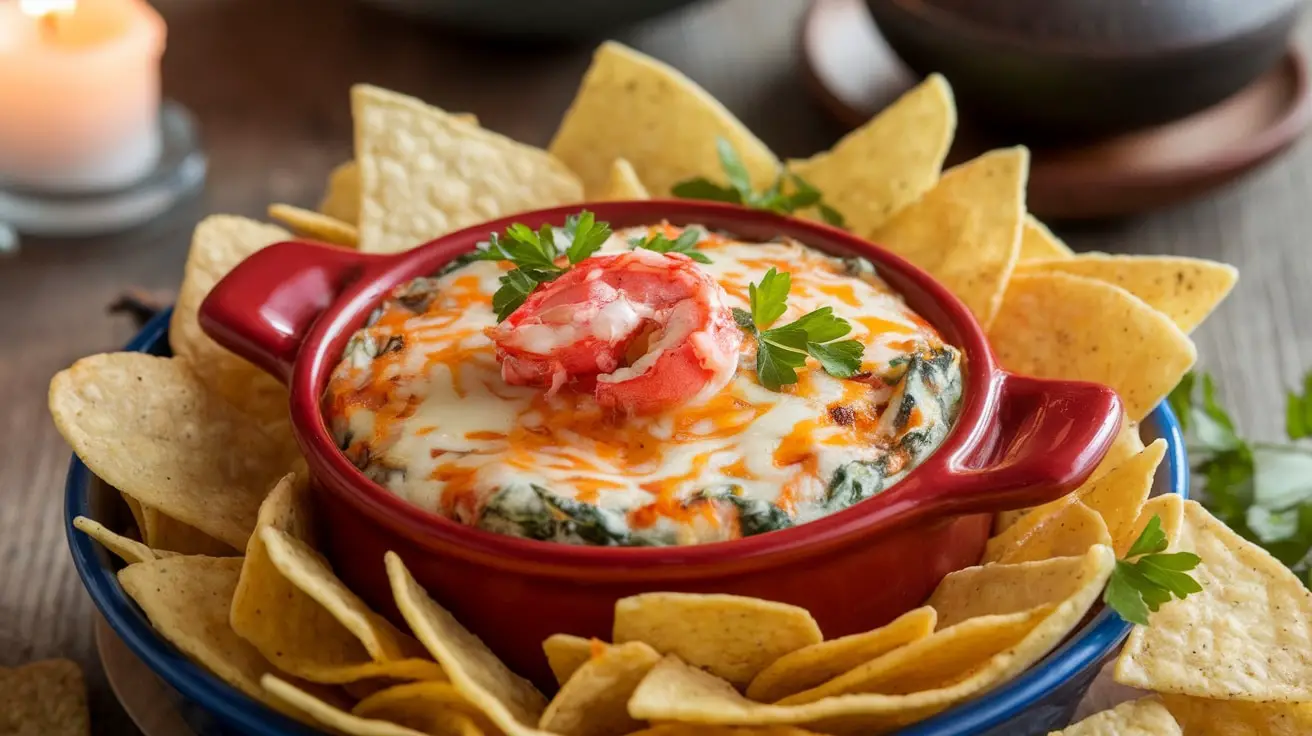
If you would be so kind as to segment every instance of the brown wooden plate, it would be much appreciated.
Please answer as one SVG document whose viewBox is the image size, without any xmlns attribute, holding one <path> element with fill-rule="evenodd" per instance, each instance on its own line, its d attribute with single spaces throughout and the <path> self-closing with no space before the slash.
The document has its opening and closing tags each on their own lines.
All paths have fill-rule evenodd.
<svg viewBox="0 0 1312 736">
<path fill-rule="evenodd" d="M 1068 148 L 1034 147 L 1028 199 L 1031 212 L 1046 220 L 1090 220 L 1136 214 L 1199 196 L 1257 167 L 1292 144 L 1312 121 L 1312 107 L 1305 56 L 1293 47 L 1276 66 L 1244 90 L 1216 106 L 1179 121 L 1098 142 Z M 804 68 L 816 98 L 844 127 L 857 128 L 917 81 L 886 45 L 862 0 L 815 0 L 808 12 L 800 32 Z M 949 160 L 962 161 L 992 147 L 1022 143 L 972 129 L 967 119 L 962 121 Z"/>
</svg>

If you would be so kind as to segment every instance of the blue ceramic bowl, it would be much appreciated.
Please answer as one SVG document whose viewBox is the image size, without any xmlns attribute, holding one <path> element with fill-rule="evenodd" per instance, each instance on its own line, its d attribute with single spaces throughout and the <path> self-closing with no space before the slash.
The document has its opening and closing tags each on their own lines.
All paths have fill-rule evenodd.
<svg viewBox="0 0 1312 736">
<path fill-rule="evenodd" d="M 81 514 L 120 529 L 129 517 L 117 493 L 100 481 L 74 456 L 66 482 L 65 517 L 66 534 L 77 570 L 97 607 L 127 647 L 175 691 L 179 711 L 199 736 L 229 736 L 233 734 L 259 734 L 263 736 L 310 736 L 318 733 L 252 700 L 186 658 L 159 635 L 119 585 L 114 573 L 120 565 L 93 541 L 73 528 L 72 520 Z M 1069 640 L 1021 676 L 992 691 L 899 732 L 899 736 L 1039 736 L 1066 725 L 1095 676 L 1129 633 L 1130 625 L 1109 609 L 1100 609 Z M 1163 403 L 1142 423 L 1145 439 L 1165 438 L 1168 444 L 1165 467 L 1155 477 L 1154 494 L 1173 493 L 1188 496 L 1189 472 L 1181 430 L 1169 407 Z M 158 355 L 170 355 L 167 338 L 170 310 L 155 316 L 124 349 Z"/>
</svg>

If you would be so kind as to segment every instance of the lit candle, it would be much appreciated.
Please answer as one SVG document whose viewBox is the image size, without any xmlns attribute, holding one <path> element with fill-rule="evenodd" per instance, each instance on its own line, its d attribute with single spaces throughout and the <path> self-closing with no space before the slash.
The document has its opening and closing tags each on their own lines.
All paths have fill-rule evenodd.
<svg viewBox="0 0 1312 736">
<path fill-rule="evenodd" d="M 119 188 L 138 181 L 158 163 L 161 147 L 158 123 L 159 99 L 159 63 L 164 47 L 166 25 L 152 7 L 139 0 L 0 0 L 0 181 L 49 190 L 71 191 Z"/>
</svg>

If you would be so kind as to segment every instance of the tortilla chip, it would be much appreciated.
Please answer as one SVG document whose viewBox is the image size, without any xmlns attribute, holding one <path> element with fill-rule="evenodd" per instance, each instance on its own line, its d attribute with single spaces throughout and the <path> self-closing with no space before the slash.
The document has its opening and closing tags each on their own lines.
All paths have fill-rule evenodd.
<svg viewBox="0 0 1312 736">
<path fill-rule="evenodd" d="M 327 243 L 351 247 L 357 247 L 359 240 L 359 234 L 356 226 L 317 212 L 285 204 L 273 204 L 268 207 L 267 213 L 269 217 L 288 226 L 298 235 Z"/>
<path fill-rule="evenodd" d="M 556 634 L 543 641 L 543 649 L 548 661 L 548 664 L 559 684 L 563 685 L 577 669 L 594 656 L 598 655 L 610 645 L 598 640 L 563 634 Z"/>
<path fill-rule="evenodd" d="M 1012 547 L 999 550 L 997 558 L 987 561 L 1008 564 L 1013 564 L 1082 555 L 1096 545 L 1113 546 L 1113 539 L 1104 520 L 1098 513 L 1076 499 L 1065 506 L 1058 512 L 1047 516 L 1042 524 Z"/>
<path fill-rule="evenodd" d="M 1205 698 L 1271 702 L 1312 701 L 1312 595 L 1294 573 L 1260 547 L 1240 537 L 1195 502 L 1187 500 L 1178 548 L 1198 555 L 1202 562 L 1190 573 L 1204 590 L 1163 605 L 1150 619 L 1150 627 L 1135 626 L 1118 660 L 1114 673 L 1116 681 L 1134 687 Z"/>
<path fill-rule="evenodd" d="M 1042 260 L 1047 261 L 1062 260 L 1074 257 L 1074 252 L 1041 222 L 1031 215 L 1027 213 L 1023 224 L 1019 259 L 1019 263 Z"/>
<path fill-rule="evenodd" d="M 294 447 L 268 437 L 249 417 L 205 388 L 198 376 L 180 361 L 137 353 L 113 353 L 84 358 L 52 378 L 48 404 L 57 427 L 78 455 L 98 477 L 138 499 L 147 508 L 156 508 L 237 549 L 244 548 L 265 493 L 298 456 Z"/>
<path fill-rule="evenodd" d="M 129 564 L 154 560 L 176 555 L 171 551 L 155 550 L 136 540 L 115 533 L 94 520 L 79 515 L 73 522 L 74 527 L 93 539 L 117 556 Z"/>
<path fill-rule="evenodd" d="M 1106 579 L 1104 573 L 1115 565 L 1109 547 L 1103 546 L 1087 550 L 1079 556 L 1063 557 L 1012 564 L 991 564 L 967 568 L 948 574 L 938 585 L 926 604 L 938 612 L 938 628 L 947 628 L 980 616 L 1018 613 L 1069 599 L 1098 578 Z"/>
<path fill-rule="evenodd" d="M 146 545 L 158 550 L 166 550 L 186 555 L 199 555 L 219 557 L 238 555 L 236 548 L 209 535 L 192 526 L 173 518 L 157 508 L 142 505 L 144 527 L 142 532 Z"/>
<path fill-rule="evenodd" d="M 650 195 L 630 163 L 625 159 L 617 157 L 612 164 L 609 180 L 605 188 L 596 199 L 603 201 L 643 200 L 651 199 Z"/>
<path fill-rule="evenodd" d="M 1035 377 L 1092 381 L 1113 387 L 1123 400 L 1128 419 L 1138 422 L 1162 401 L 1193 364 L 1197 356 L 1193 343 L 1171 320 L 1122 288 L 1091 279 L 1059 273 L 1017 274 L 1010 280 L 1003 305 L 989 331 L 990 342 L 1003 368 Z"/>
<path fill-rule="evenodd" d="M 1063 273 L 1095 279 L 1116 285 L 1130 292 L 1150 306 L 1173 320 L 1182 332 L 1189 333 L 1199 325 L 1231 291 L 1238 278 L 1238 271 L 1230 265 L 1201 259 L 1171 256 L 1115 255 L 1092 253 L 1064 260 L 1027 263 L 1020 271 L 1024 273 Z"/>
<path fill-rule="evenodd" d="M 360 168 L 361 202 L 359 225 L 360 250 L 368 252 L 396 252 L 410 249 L 449 232 L 510 214 L 581 201 L 584 192 L 576 176 L 548 153 L 462 121 L 458 117 L 409 97 L 366 85 L 352 87 L 356 159 Z"/>
<path fill-rule="evenodd" d="M 650 593 L 621 599 L 616 604 L 613 637 L 614 644 L 641 640 L 663 654 L 675 654 L 682 660 L 726 679 L 740 687 L 745 687 L 764 669 L 782 656 L 822 641 L 820 629 L 808 611 L 799 607 L 755 598 L 717 594 Z"/>
<path fill-rule="evenodd" d="M 929 272 L 970 308 L 982 325 L 990 325 L 1001 303 L 1019 252 L 1029 160 L 1028 149 L 1020 147 L 992 151 L 951 169 L 920 200 L 907 207 L 871 233 L 870 239 Z"/>
<path fill-rule="evenodd" d="M 409 573 L 396 553 L 388 552 L 385 561 L 392 590 L 400 612 L 416 635 L 442 667 L 458 691 L 502 731 L 513 736 L 539 733 L 535 728 L 546 706 L 546 701 L 533 685 L 510 670 L 475 636 L 466 629 L 448 612 L 430 598 Z"/>
<path fill-rule="evenodd" d="M 129 510 L 134 522 L 138 536 L 143 540 L 145 539 L 145 516 L 143 508 L 139 501 L 120 491 L 120 496 Z"/>
<path fill-rule="evenodd" d="M 933 74 L 865 124 L 842 139 L 830 150 L 803 160 L 788 161 L 788 168 L 822 192 L 826 203 L 840 212 L 853 232 L 864 236 L 874 232 L 892 216 L 917 200 L 934 187 L 955 132 L 957 117 L 951 88 L 941 75 Z"/>
<path fill-rule="evenodd" d="M 937 689 L 911 692 L 929 680 L 952 680 L 951 668 L 937 657 L 918 663 L 908 661 L 904 668 L 889 668 L 884 664 L 865 673 L 871 676 L 869 682 L 850 682 L 846 684 L 879 688 L 893 692 L 857 693 L 795 705 L 756 703 L 739 694 L 731 684 L 669 656 L 654 668 L 630 699 L 630 715 L 640 719 L 747 725 L 804 724 L 816 731 L 840 736 L 886 733 L 939 712 L 1019 674 L 1053 649 L 1078 625 L 1100 594 L 1115 564 L 1112 552 L 1105 549 L 1098 554 L 1103 573 L 1088 580 L 1086 586 L 1056 606 L 1046 606 L 1029 612 L 991 617 L 990 625 L 1003 633 L 1034 624 L 1027 634 L 969 671 L 957 671 L 955 682 Z M 958 625 L 959 632 L 949 635 L 949 628 L 885 655 L 884 659 L 912 650 L 926 651 L 925 643 L 950 636 L 964 640 L 959 627 L 983 625 L 968 621 Z M 945 659 L 955 655 L 949 647 L 937 650 Z M 988 636 L 969 637 L 985 647 Z M 895 676 L 905 670 L 908 679 Z"/>
<path fill-rule="evenodd" d="M 196 314 L 205 297 L 218 281 L 244 259 L 266 246 L 290 239 L 291 233 L 278 227 L 235 216 L 216 215 L 205 218 L 195 229 L 181 287 L 169 327 L 169 342 L 174 355 L 186 359 L 207 386 L 241 409 L 267 424 L 286 427 L 289 401 L 286 390 L 281 383 L 257 367 L 220 346 L 201 330 Z"/>
<path fill-rule="evenodd" d="M 811 732 L 787 726 L 753 727 L 743 728 L 685 723 L 665 723 L 640 731 L 635 732 L 629 736 L 815 736 Z"/>
<path fill-rule="evenodd" d="M 577 669 L 547 706 L 537 726 L 544 731 L 565 736 L 623 736 L 639 729 L 644 725 L 628 716 L 627 702 L 639 683 L 662 657 L 653 649 L 642 642 L 630 642 L 607 647 L 596 657 L 590 658 Z"/>
<path fill-rule="evenodd" d="M 419 731 L 386 721 L 360 718 L 349 713 L 337 705 L 328 702 L 273 674 L 265 673 L 260 680 L 262 699 L 284 709 L 303 712 L 310 718 L 307 722 L 325 725 L 338 732 L 355 736 L 428 736 L 427 732 Z"/>
<path fill-rule="evenodd" d="M 344 628 L 356 637 L 370 658 L 377 662 L 405 663 L 400 667 L 412 675 L 417 671 L 425 676 L 415 679 L 446 679 L 439 667 L 426 659 L 422 646 L 371 609 L 335 575 L 326 559 L 307 544 L 275 525 L 261 528 L 259 535 L 272 566 L 301 592 L 318 603 Z M 348 650 L 353 656 L 359 653 Z"/>
<path fill-rule="evenodd" d="M 1255 703 L 1215 700 L 1168 694 L 1161 697 L 1167 709 L 1188 736 L 1200 735 L 1211 736 L 1305 736 L 1312 732 L 1312 703 Z"/>
<path fill-rule="evenodd" d="M 1112 709 L 1095 714 L 1060 731 L 1053 732 L 1048 736 L 1181 736 L 1183 732 L 1159 697 L 1153 696 L 1123 703 Z"/>
<path fill-rule="evenodd" d="M 351 225 L 358 225 L 360 211 L 361 193 L 359 167 L 353 159 L 338 165 L 330 173 L 324 196 L 317 209 L 326 216 Z"/>
<path fill-rule="evenodd" d="M 228 622 L 228 613 L 240 571 L 241 559 L 228 557 L 177 556 L 131 565 L 119 571 L 118 578 L 124 589 L 142 609 L 158 632 L 184 653 L 224 681 L 248 695 L 300 720 L 307 720 L 295 707 L 289 707 L 269 697 L 260 686 L 260 678 L 271 671 L 271 666 L 257 651 L 234 632 Z"/>
<path fill-rule="evenodd" d="M 1164 456 L 1166 444 L 1164 439 L 1158 439 L 1138 454 L 1102 476 L 1085 484 L 1071 494 L 1036 508 L 1001 534 L 987 541 L 984 562 L 1016 562 L 1043 558 L 1045 554 L 1066 552 L 1072 553 L 1069 546 L 1102 534 L 1096 529 L 1090 530 L 1088 514 L 1078 506 L 1083 505 L 1097 513 L 1105 524 L 1103 533 L 1109 533 L 1114 547 L 1127 550 L 1134 540 L 1132 533 L 1151 488 L 1156 469 Z"/>
<path fill-rule="evenodd" d="M 1124 420 L 1120 429 L 1107 453 L 1091 475 L 1086 484 L 1096 480 L 1144 450 L 1145 447 L 1140 437 L 1139 424 Z M 1001 512 L 995 517 L 994 534 L 1000 534 L 1031 511 L 1034 507 Z"/>
<path fill-rule="evenodd" d="M 886 625 L 869 632 L 851 635 L 805 647 L 780 657 L 753 679 L 745 692 L 749 698 L 762 702 L 773 702 L 817 686 L 899 647 L 924 638 L 934 631 L 938 615 L 932 607 L 925 606 L 908 612 Z"/>
<path fill-rule="evenodd" d="M 1123 557 L 1133 543 L 1141 534 L 1154 516 L 1160 518 L 1160 528 L 1168 540 L 1168 549 L 1175 551 L 1178 547 L 1183 525 L 1184 499 L 1177 494 L 1166 494 L 1149 499 L 1140 512 L 1139 517 L 1126 537 L 1124 546 L 1116 549 L 1117 557 Z"/>
<path fill-rule="evenodd" d="M 280 670 L 310 681 L 337 685 L 368 678 L 439 680 L 445 678 L 437 664 L 425 658 L 385 657 L 376 662 L 362 641 L 369 640 L 384 655 L 394 654 L 405 648 L 391 626 L 383 624 L 359 602 L 341 595 L 332 583 L 321 583 L 320 575 L 328 574 L 317 564 L 305 564 L 299 554 L 282 549 L 281 564 L 295 570 L 292 577 L 284 576 L 272 558 L 261 532 L 272 528 L 313 548 L 313 517 L 309 502 L 309 490 L 305 475 L 288 474 L 277 483 L 260 508 L 257 533 L 250 537 L 230 613 L 231 627 Z M 366 633 L 360 638 L 340 621 L 334 611 L 347 610 L 341 616 Z M 331 610 L 299 586 L 298 582 L 314 589 L 319 597 L 334 602 Z"/>
<path fill-rule="evenodd" d="M 736 150 L 755 189 L 764 189 L 773 183 L 779 173 L 780 163 L 767 147 L 710 94 L 672 67 L 611 40 L 600 45 L 575 97 L 547 150 L 579 175 L 590 198 L 605 193 L 614 159 L 626 158 L 648 190 L 658 197 L 669 196 L 675 184 L 701 176 L 716 182 L 726 182 L 717 154 L 717 139 L 724 139 Z"/>
<path fill-rule="evenodd" d="M 363 699 L 351 709 L 351 714 L 361 718 L 385 720 L 426 732 L 438 732 L 431 727 L 436 718 L 446 727 L 439 732 L 456 736 L 468 732 L 470 726 L 479 733 L 495 734 L 495 727 L 480 713 L 448 682 L 427 681 L 406 683 L 382 689 Z M 451 720 L 448 715 L 464 717 Z"/>
<path fill-rule="evenodd" d="M 60 659 L 34 662 L 15 668 L 0 667 L 0 734 L 12 734 L 16 736 L 90 736 L 90 725 L 85 684 L 79 666 L 72 661 Z"/>
</svg>

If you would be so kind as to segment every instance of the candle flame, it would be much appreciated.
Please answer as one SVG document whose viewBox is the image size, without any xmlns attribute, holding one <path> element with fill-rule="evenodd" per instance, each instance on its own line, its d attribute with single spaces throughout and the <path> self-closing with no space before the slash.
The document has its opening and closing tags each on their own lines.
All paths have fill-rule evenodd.
<svg viewBox="0 0 1312 736">
<path fill-rule="evenodd" d="M 77 0 L 19 0 L 20 11 L 27 15 L 39 18 L 55 14 L 69 14 L 75 11 L 77 6 Z"/>
</svg>

